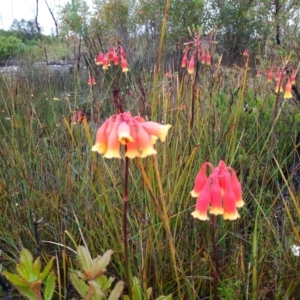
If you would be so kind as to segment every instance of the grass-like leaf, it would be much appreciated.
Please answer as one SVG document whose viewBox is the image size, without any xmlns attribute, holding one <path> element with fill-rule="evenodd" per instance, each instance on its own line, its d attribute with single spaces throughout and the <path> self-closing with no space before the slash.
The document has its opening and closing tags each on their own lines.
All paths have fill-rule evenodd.
<svg viewBox="0 0 300 300">
<path fill-rule="evenodd" d="M 47 278 L 45 287 L 44 292 L 44 300 L 51 300 L 55 290 L 56 281 L 56 277 L 54 273 L 51 272 L 48 276 Z"/>
<path fill-rule="evenodd" d="M 111 292 L 109 298 L 108 296 L 108 300 L 116 300 L 120 298 L 122 294 L 124 286 L 124 282 L 120 281 L 115 285 L 115 286 Z"/>
</svg>

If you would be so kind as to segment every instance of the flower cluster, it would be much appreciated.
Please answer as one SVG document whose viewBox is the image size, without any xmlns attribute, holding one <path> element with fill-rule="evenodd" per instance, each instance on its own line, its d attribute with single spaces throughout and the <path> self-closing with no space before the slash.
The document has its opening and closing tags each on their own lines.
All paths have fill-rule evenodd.
<svg viewBox="0 0 300 300">
<path fill-rule="evenodd" d="M 100 52 L 97 57 L 95 61 L 96 65 L 102 65 L 103 69 L 103 70 L 107 70 L 111 65 L 111 61 L 115 65 L 119 65 L 120 62 L 120 64 L 123 72 L 127 72 L 129 71 L 125 52 L 122 47 L 120 45 L 116 47 L 110 47 L 108 52 L 106 54 Z"/>
<path fill-rule="evenodd" d="M 200 51 L 195 51 L 197 50 L 192 49 L 188 46 L 187 45 L 184 51 L 184 55 L 182 59 L 182 65 L 181 63 L 182 68 L 185 68 L 187 65 L 187 69 L 189 74 L 193 74 L 194 73 L 195 63 L 195 59 L 202 62 L 204 64 L 211 65 L 211 56 L 208 48 L 201 46 L 201 47 Z M 188 62 L 188 56 L 189 52 L 192 52 L 190 56 L 190 60 Z M 197 55 L 196 59 L 195 56 L 195 55 Z"/>
<path fill-rule="evenodd" d="M 204 64 L 209 65 L 211 65 L 211 56 L 209 50 L 209 44 L 215 44 L 216 42 L 207 39 L 202 37 L 202 29 L 201 27 L 196 31 L 192 32 L 189 28 L 189 32 L 191 36 L 192 40 L 184 44 L 187 46 L 185 47 L 181 65 L 184 69 L 186 66 L 189 74 L 194 74 L 195 62 L 200 61 Z"/>
<path fill-rule="evenodd" d="M 289 99 L 292 98 L 292 86 L 296 84 L 296 72 L 294 68 L 291 69 L 291 75 L 289 76 L 286 75 L 287 70 L 286 68 L 278 67 L 271 67 L 271 68 L 268 74 L 268 78 L 267 81 L 268 83 L 273 82 L 273 78 L 275 79 L 276 85 L 275 89 L 275 93 L 283 92 L 283 86 L 284 82 L 286 82 L 284 96 L 285 99 Z M 277 68 L 277 69 L 274 76 L 273 68 Z"/>
<path fill-rule="evenodd" d="M 118 114 L 114 114 L 101 125 L 97 132 L 95 145 L 92 147 L 92 151 L 96 151 L 106 158 L 121 158 L 120 151 L 120 146 L 125 145 L 125 157 L 132 159 L 136 157 L 140 157 L 143 158 L 157 153 L 153 146 L 158 138 L 163 142 L 165 141 L 168 131 L 171 126 L 170 124 L 165 125 L 159 124 L 155 122 L 145 121 L 142 117 L 138 116 L 132 117 L 130 111 Z"/>
<path fill-rule="evenodd" d="M 223 215 L 224 220 L 234 220 L 240 217 L 237 210 L 244 205 L 244 201 L 242 199 L 242 192 L 241 185 L 234 170 L 226 165 L 224 161 L 220 161 L 217 167 L 215 167 L 209 162 L 204 163 L 196 177 L 194 188 L 191 192 L 192 197 L 197 197 L 196 208 L 192 215 L 193 217 L 204 221 L 209 219 L 207 212 L 214 215 Z M 211 168 L 211 174 L 207 177 L 207 167 Z"/>
</svg>

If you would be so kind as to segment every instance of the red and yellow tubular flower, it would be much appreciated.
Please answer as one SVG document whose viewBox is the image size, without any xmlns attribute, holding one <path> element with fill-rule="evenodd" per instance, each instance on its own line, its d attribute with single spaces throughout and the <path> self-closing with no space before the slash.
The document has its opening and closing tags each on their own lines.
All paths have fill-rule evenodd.
<svg viewBox="0 0 300 300">
<path fill-rule="evenodd" d="M 273 76 L 273 73 L 272 68 L 271 68 L 269 73 L 268 76 L 267 83 L 268 83 L 272 82 L 274 74 Z"/>
<path fill-rule="evenodd" d="M 284 99 L 291 99 L 292 97 L 292 84 L 290 79 L 288 79 L 288 81 L 285 87 Z"/>
<path fill-rule="evenodd" d="M 121 64 L 122 72 L 128 72 L 129 71 L 127 62 L 124 56 L 121 56 Z"/>
<path fill-rule="evenodd" d="M 189 74 L 193 74 L 194 73 L 195 57 L 194 53 L 193 53 L 189 62 L 188 67 L 188 72 Z"/>
<path fill-rule="evenodd" d="M 184 68 L 187 66 L 188 56 L 188 50 L 186 49 L 184 53 L 184 55 L 182 59 L 181 67 Z"/>
<path fill-rule="evenodd" d="M 102 65 L 103 63 L 104 54 L 103 53 L 99 53 L 98 55 L 95 63 L 98 65 Z"/>
<path fill-rule="evenodd" d="M 205 58 L 205 62 L 207 65 L 211 65 L 211 56 L 209 52 L 208 50 Z"/>
</svg>

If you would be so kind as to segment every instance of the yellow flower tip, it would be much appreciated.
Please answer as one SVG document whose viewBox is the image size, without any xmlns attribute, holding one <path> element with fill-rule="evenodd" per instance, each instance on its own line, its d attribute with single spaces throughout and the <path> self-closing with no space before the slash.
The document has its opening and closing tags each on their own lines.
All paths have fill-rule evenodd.
<svg viewBox="0 0 300 300">
<path fill-rule="evenodd" d="M 237 219 L 240 218 L 240 214 L 239 216 L 238 212 L 232 213 L 228 213 L 224 212 L 223 217 L 224 220 L 230 220 L 232 221 Z"/>
<path fill-rule="evenodd" d="M 117 158 L 121 159 L 120 153 L 119 150 L 109 150 L 102 156 L 105 158 L 109 159 L 113 158 Z"/>
<path fill-rule="evenodd" d="M 161 130 L 159 131 L 158 135 L 157 135 L 161 142 L 165 142 L 168 131 L 171 126 L 172 125 L 167 124 L 169 125 L 161 125 L 163 126 Z"/>
<path fill-rule="evenodd" d="M 169 124 L 165 125 L 150 121 L 146 121 L 148 122 L 142 122 L 141 125 L 146 131 L 150 136 L 155 136 L 160 139 L 160 141 L 164 142 L 166 138 L 169 128 L 170 130 L 171 125 Z"/>
<path fill-rule="evenodd" d="M 198 197 L 200 193 L 195 192 L 195 190 L 192 190 L 190 193 L 192 197 Z"/>
<path fill-rule="evenodd" d="M 214 215 L 223 215 L 224 213 L 224 209 L 221 207 L 213 207 L 210 209 L 210 213 Z"/>
<path fill-rule="evenodd" d="M 102 155 L 106 152 L 107 148 L 106 146 L 98 143 L 96 143 L 91 149 L 92 151 L 97 152 Z"/>
<path fill-rule="evenodd" d="M 150 136 L 151 140 L 151 144 L 154 145 L 156 142 L 158 138 L 159 137 L 157 137 L 153 135 Z"/>
<path fill-rule="evenodd" d="M 190 214 L 195 218 L 196 218 L 202 221 L 206 221 L 209 220 L 209 216 L 208 218 L 207 213 L 203 214 L 202 215 L 199 211 L 196 210 Z"/>
<path fill-rule="evenodd" d="M 140 154 L 137 149 L 136 151 L 130 150 L 132 151 L 128 151 L 125 153 L 125 157 L 130 158 L 128 159 L 133 159 L 137 157 L 140 157 Z"/>
<path fill-rule="evenodd" d="M 236 201 L 236 207 L 239 208 L 243 207 L 245 203 L 242 199 L 240 199 Z"/>
<path fill-rule="evenodd" d="M 144 158 L 148 156 L 154 155 L 158 153 L 157 152 L 153 147 L 149 147 L 142 149 L 138 149 L 140 150 L 140 154 L 139 157 Z"/>
<path fill-rule="evenodd" d="M 284 95 L 284 99 L 291 99 L 292 97 L 292 93 L 290 92 L 286 92 Z"/>
<path fill-rule="evenodd" d="M 164 126 L 163 130 L 162 130 L 160 135 L 159 137 L 162 143 L 163 142 L 164 142 L 166 138 L 168 131 L 172 126 L 173 125 L 167 124 L 166 125 L 162 125 Z"/>
</svg>

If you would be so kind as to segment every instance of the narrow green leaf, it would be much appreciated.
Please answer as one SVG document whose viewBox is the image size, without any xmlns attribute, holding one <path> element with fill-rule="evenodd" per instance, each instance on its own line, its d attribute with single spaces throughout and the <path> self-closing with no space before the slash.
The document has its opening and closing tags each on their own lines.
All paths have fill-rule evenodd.
<svg viewBox="0 0 300 300">
<path fill-rule="evenodd" d="M 91 269 L 92 262 L 91 261 L 91 257 L 89 251 L 83 246 L 78 246 L 77 250 L 77 254 L 79 258 L 81 265 L 81 267 L 84 271 L 87 270 Z"/>
<path fill-rule="evenodd" d="M 53 262 L 55 258 L 56 257 L 52 257 L 49 261 L 45 267 L 43 271 L 40 275 L 40 278 L 43 282 L 45 279 L 48 275 L 52 267 Z"/>
<path fill-rule="evenodd" d="M 103 299 L 105 295 L 98 284 L 94 281 L 89 281 L 89 294 L 91 295 L 91 299 L 94 300 L 99 300 Z"/>
<path fill-rule="evenodd" d="M 84 281 L 79 278 L 78 277 L 76 274 L 72 273 L 71 272 L 70 277 L 71 281 L 74 287 L 79 294 L 84 298 L 85 298 L 88 292 L 89 287 L 88 286 Z"/>
<path fill-rule="evenodd" d="M 167 296 L 160 296 L 155 300 L 172 300 L 172 295 L 171 294 Z"/>
<path fill-rule="evenodd" d="M 152 294 L 152 287 L 151 287 L 147 289 L 147 299 L 151 299 L 150 298 Z"/>
<path fill-rule="evenodd" d="M 115 300 L 119 299 L 122 294 L 124 286 L 124 282 L 120 281 L 115 285 L 115 286 L 110 295 L 108 299 L 109 300 Z"/>
<path fill-rule="evenodd" d="M 132 292 L 133 296 L 132 294 L 134 300 L 142 300 L 142 296 L 141 287 L 138 279 L 136 278 L 138 277 L 133 277 L 132 282 L 133 286 L 132 288 Z"/>
<path fill-rule="evenodd" d="M 16 267 L 17 273 L 25 280 L 26 280 L 30 281 L 32 276 L 26 266 L 22 264 L 17 264 Z"/>
<path fill-rule="evenodd" d="M 39 257 L 34 261 L 33 266 L 33 272 L 35 276 L 35 278 L 39 278 L 40 273 L 41 269 L 41 264 L 40 257 Z"/>
<path fill-rule="evenodd" d="M 75 248 L 77 248 L 78 247 L 76 242 L 75 241 L 75 240 L 71 233 L 69 233 L 66 229 L 65 232 L 71 240 L 73 243 Z"/>
<path fill-rule="evenodd" d="M 30 285 L 25 283 L 27 282 L 24 282 L 20 276 L 13 274 L 7 271 L 3 271 L 2 273 L 7 279 L 11 284 L 18 288 L 19 287 L 27 287 Z"/>
<path fill-rule="evenodd" d="M 29 274 L 33 274 L 33 257 L 29 250 L 25 248 L 24 247 L 21 251 L 20 256 L 20 264 L 25 266 Z"/>
<path fill-rule="evenodd" d="M 47 300 L 51 300 L 55 289 L 55 285 L 56 277 L 54 273 L 52 272 L 51 272 L 48 277 L 47 279 L 45 288 L 44 293 L 44 299 Z"/>
<path fill-rule="evenodd" d="M 36 294 L 29 288 L 19 287 L 17 287 L 17 290 L 24 296 L 31 300 L 38 300 L 38 298 Z"/>
<path fill-rule="evenodd" d="M 100 286 L 101 290 L 105 292 L 106 291 L 109 289 L 110 289 L 111 285 L 114 280 L 114 278 L 113 277 L 107 278 L 107 277 L 103 275 L 104 276 L 97 277 L 95 280 L 98 284 Z"/>
<path fill-rule="evenodd" d="M 92 261 L 92 273 L 96 275 L 97 274 L 101 273 L 101 271 L 106 270 L 106 268 L 110 261 L 111 256 L 113 253 L 113 251 L 112 250 L 108 250 L 102 255 L 104 256 L 99 256 Z"/>
</svg>

